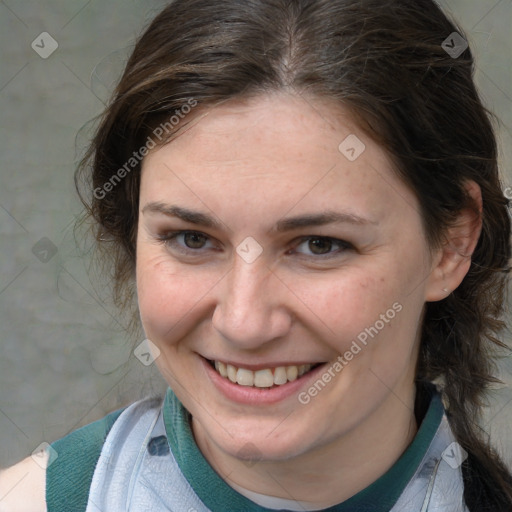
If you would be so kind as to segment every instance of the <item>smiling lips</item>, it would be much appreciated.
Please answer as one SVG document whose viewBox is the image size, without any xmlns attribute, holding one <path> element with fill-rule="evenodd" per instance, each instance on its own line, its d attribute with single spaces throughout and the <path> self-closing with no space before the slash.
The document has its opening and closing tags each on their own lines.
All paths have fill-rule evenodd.
<svg viewBox="0 0 512 512">
<path fill-rule="evenodd" d="M 242 386 L 264 388 L 271 388 L 274 386 L 280 386 L 293 381 L 319 365 L 308 364 L 284 366 L 262 369 L 254 371 L 244 368 L 237 367 L 220 361 L 211 362 L 218 374 L 234 383 L 238 384 Z"/>
</svg>

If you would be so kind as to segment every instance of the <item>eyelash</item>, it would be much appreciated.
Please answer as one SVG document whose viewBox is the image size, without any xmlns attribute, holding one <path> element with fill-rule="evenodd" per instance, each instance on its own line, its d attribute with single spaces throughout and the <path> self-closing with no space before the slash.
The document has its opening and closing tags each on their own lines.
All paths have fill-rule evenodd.
<svg viewBox="0 0 512 512">
<path fill-rule="evenodd" d="M 353 250 L 354 246 L 348 242 L 331 237 L 310 235 L 308 236 L 299 237 L 297 244 L 293 246 L 299 246 L 308 241 L 315 240 L 328 241 L 340 248 L 336 251 L 330 252 L 323 254 L 306 254 L 300 253 L 303 257 L 315 259 L 314 260 L 331 258 L 347 250 Z M 205 248 L 194 249 L 178 245 L 177 247 L 176 238 L 182 235 L 196 235 L 209 240 L 209 236 L 199 231 L 187 230 L 181 230 L 179 231 L 167 232 L 157 236 L 158 241 L 167 246 L 176 247 L 179 252 L 186 254 L 192 254 L 197 255 Z"/>
</svg>

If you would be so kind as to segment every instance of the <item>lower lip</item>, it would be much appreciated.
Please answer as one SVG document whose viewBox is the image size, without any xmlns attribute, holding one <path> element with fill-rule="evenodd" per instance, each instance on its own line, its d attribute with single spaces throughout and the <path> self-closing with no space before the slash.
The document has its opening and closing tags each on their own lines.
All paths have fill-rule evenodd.
<svg viewBox="0 0 512 512">
<path fill-rule="evenodd" d="M 232 401 L 243 404 L 258 405 L 263 405 L 274 404 L 284 400 L 292 396 L 297 396 L 300 390 L 304 387 L 320 373 L 322 372 L 327 363 L 321 365 L 313 370 L 308 372 L 294 381 L 271 388 L 260 388 L 248 386 L 243 386 L 232 382 L 227 378 L 221 376 L 211 365 L 206 359 L 201 358 L 207 374 L 214 385 L 223 395 Z"/>
</svg>

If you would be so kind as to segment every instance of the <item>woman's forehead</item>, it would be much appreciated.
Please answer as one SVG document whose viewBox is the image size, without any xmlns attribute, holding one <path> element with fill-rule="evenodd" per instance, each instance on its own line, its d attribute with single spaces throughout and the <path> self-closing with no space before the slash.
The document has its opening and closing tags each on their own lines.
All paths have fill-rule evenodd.
<svg viewBox="0 0 512 512">
<path fill-rule="evenodd" d="M 340 208 L 373 222 L 397 210 L 410 209 L 415 200 L 412 193 L 397 177 L 384 149 L 366 135 L 343 108 L 290 95 L 273 95 L 254 99 L 248 102 L 226 103 L 202 114 L 200 119 L 170 143 L 151 152 L 144 160 L 141 185 L 141 209 L 148 202 L 166 203 L 178 200 L 193 205 L 205 201 L 216 210 L 228 213 L 230 207 L 248 216 L 264 212 L 269 213 L 274 207 L 276 216 L 281 216 L 291 208 L 300 208 L 301 213 L 316 211 L 320 206 Z"/>
<path fill-rule="evenodd" d="M 243 177 L 246 172 L 250 177 L 257 171 L 258 177 L 277 178 L 280 174 L 275 170 L 289 168 L 296 180 L 306 175 L 309 167 L 320 173 L 326 172 L 325 165 L 335 166 L 339 162 L 352 164 L 343 166 L 345 173 L 357 169 L 359 165 L 356 161 L 361 155 L 381 166 L 390 166 L 385 151 L 370 139 L 357 125 L 348 111 L 332 102 L 313 100 L 289 94 L 261 96 L 244 101 L 234 100 L 201 112 L 196 112 L 179 134 L 167 144 L 153 149 L 143 161 L 143 171 L 163 162 L 172 167 L 187 170 L 208 168 L 210 179 L 218 178 L 235 168 L 238 177 Z"/>
<path fill-rule="evenodd" d="M 276 91 L 267 93 L 232 99 L 210 107 L 195 109 L 190 118 L 194 127 L 193 136 L 212 134 L 218 136 L 228 132 L 232 134 L 255 126 L 263 128 L 268 132 L 279 131 L 283 129 L 294 131 L 301 129 L 309 132 L 318 131 L 323 133 L 334 132 L 345 129 L 354 131 L 359 129 L 349 109 L 333 99 L 312 95 L 301 94 L 290 91 Z M 183 136 L 187 138 L 185 134 L 191 135 L 188 130 L 184 130 Z"/>
</svg>

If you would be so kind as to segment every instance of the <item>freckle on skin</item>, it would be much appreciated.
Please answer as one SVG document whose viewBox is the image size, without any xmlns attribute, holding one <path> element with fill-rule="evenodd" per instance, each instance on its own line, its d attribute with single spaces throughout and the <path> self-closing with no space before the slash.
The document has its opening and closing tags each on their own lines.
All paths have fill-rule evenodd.
<svg viewBox="0 0 512 512">
<path fill-rule="evenodd" d="M 361 288 L 364 289 L 371 288 L 373 283 L 374 283 L 374 279 L 370 278 L 366 278 L 368 279 L 361 280 L 360 283 Z"/>
</svg>

